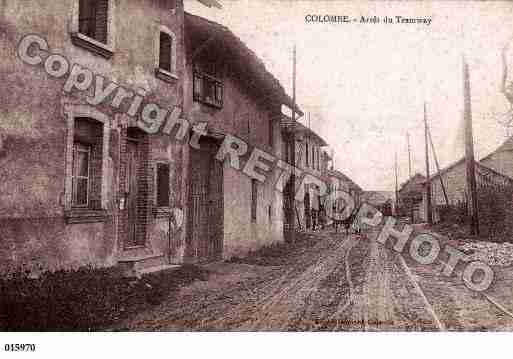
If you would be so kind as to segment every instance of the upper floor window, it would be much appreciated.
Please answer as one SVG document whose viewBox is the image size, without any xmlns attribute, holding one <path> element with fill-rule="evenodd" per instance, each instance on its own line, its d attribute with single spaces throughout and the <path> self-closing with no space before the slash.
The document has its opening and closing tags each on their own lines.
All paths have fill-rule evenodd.
<svg viewBox="0 0 513 359">
<path fill-rule="evenodd" d="M 156 35 L 155 44 L 156 59 L 155 66 L 156 76 L 164 81 L 173 82 L 178 79 L 176 68 L 176 60 L 177 43 L 175 35 L 170 29 L 163 25 L 161 25 Z"/>
<path fill-rule="evenodd" d="M 193 93 L 194 101 L 200 102 L 217 107 L 221 108 L 223 105 L 223 85 L 220 79 L 207 74 L 199 72 L 194 73 L 193 89 Z"/>
<path fill-rule="evenodd" d="M 115 11 L 115 5 L 116 1 L 110 0 L 72 0 L 73 6 L 71 25 L 71 40 L 73 44 L 108 59 L 112 57 L 115 49 L 115 35 L 114 37 L 115 28 L 113 18 Z"/>
<path fill-rule="evenodd" d="M 172 70 L 171 66 L 172 56 L 172 39 L 170 35 L 166 33 L 161 31 L 160 33 L 159 60 L 159 68 L 169 72 L 173 71 Z"/>
<path fill-rule="evenodd" d="M 80 33 L 104 44 L 107 44 L 108 38 L 108 14 L 109 0 L 79 0 L 79 31 Z"/>
</svg>

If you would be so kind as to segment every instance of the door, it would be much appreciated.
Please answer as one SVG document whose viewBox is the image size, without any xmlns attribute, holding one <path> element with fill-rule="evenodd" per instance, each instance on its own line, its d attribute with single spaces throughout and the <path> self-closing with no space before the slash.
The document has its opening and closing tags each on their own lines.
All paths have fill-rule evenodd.
<svg viewBox="0 0 513 359">
<path fill-rule="evenodd" d="M 127 142 L 127 197 L 128 224 L 126 242 L 126 247 L 131 247 L 143 244 L 138 237 L 138 228 L 137 224 L 138 214 L 138 202 L 139 194 L 138 173 L 140 161 L 140 153 L 138 143 L 136 140 L 129 139 Z"/>
<path fill-rule="evenodd" d="M 191 184 L 189 201 L 190 209 L 190 214 L 188 222 L 189 244 L 189 254 L 192 258 L 194 262 L 206 262 L 222 259 L 223 224 L 224 219 L 223 212 L 223 171 L 222 164 L 214 158 L 217 148 L 216 143 L 212 140 L 202 140 L 200 143 L 200 150 L 191 148 Z"/>
</svg>

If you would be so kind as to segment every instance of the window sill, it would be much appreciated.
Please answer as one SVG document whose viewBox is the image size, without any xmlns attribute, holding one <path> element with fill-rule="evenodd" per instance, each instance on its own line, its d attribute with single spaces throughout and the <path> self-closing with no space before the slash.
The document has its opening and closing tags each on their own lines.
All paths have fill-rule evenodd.
<svg viewBox="0 0 513 359">
<path fill-rule="evenodd" d="M 171 216 L 171 209 L 168 207 L 157 207 L 153 209 L 153 214 L 155 217 L 156 218 L 167 218 Z"/>
<path fill-rule="evenodd" d="M 215 103 L 202 100 L 198 99 L 195 99 L 194 101 L 201 104 L 202 105 L 212 108 L 217 109 L 222 109 L 223 105 L 221 104 L 215 104 Z"/>
<path fill-rule="evenodd" d="M 85 208 L 83 209 L 78 208 L 65 211 L 65 217 L 66 223 L 70 224 L 79 223 L 87 223 L 104 222 L 108 216 L 106 210 L 93 210 Z"/>
<path fill-rule="evenodd" d="M 175 74 L 160 68 L 156 68 L 155 71 L 155 76 L 161 80 L 166 82 L 174 84 L 175 83 L 179 80 L 179 77 Z"/>
<path fill-rule="evenodd" d="M 107 59 L 109 59 L 113 56 L 114 52 L 113 48 L 107 45 L 85 35 L 81 33 L 77 32 L 72 32 L 71 37 L 72 43 Z"/>
</svg>

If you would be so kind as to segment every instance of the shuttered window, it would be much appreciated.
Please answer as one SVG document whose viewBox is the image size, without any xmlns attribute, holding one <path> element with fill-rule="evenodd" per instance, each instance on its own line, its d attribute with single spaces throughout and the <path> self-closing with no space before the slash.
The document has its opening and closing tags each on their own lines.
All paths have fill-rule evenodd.
<svg viewBox="0 0 513 359">
<path fill-rule="evenodd" d="M 159 62 L 159 68 L 169 72 L 171 72 L 172 48 L 172 39 L 170 35 L 164 32 L 160 32 L 160 39 Z"/>
<path fill-rule="evenodd" d="M 102 43 L 107 44 L 108 26 L 108 0 L 79 0 L 79 32 Z"/>
<path fill-rule="evenodd" d="M 169 179 L 170 173 L 170 168 L 169 164 L 163 163 L 157 163 L 156 172 L 156 178 L 157 184 L 156 182 L 157 196 L 157 207 L 169 207 L 169 197 L 170 177 Z"/>
</svg>

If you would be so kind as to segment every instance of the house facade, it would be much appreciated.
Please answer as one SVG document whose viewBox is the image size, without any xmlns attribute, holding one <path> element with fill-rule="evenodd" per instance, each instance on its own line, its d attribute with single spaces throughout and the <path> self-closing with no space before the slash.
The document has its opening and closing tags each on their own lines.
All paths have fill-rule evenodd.
<svg viewBox="0 0 513 359">
<path fill-rule="evenodd" d="M 282 87 L 250 50 L 224 27 L 185 13 L 182 0 L 73 0 L 54 2 L 32 0 L 29 5 L 15 0 L 2 2 L 0 46 L 4 53 L 0 67 L 3 83 L 1 90 L 3 119 L 0 128 L 0 274 L 21 271 L 36 274 L 46 270 L 73 269 L 87 265 L 98 267 L 119 265 L 129 273 L 142 272 L 186 262 L 204 262 L 243 254 L 262 245 L 283 239 L 282 194 L 274 190 L 273 181 L 260 183 L 212 158 L 224 136 L 230 134 L 245 140 L 250 145 L 280 157 L 282 150 L 280 124 L 281 105 L 290 102 Z M 192 146 L 194 125 L 207 122 L 208 130 L 199 141 L 199 146 Z M 216 36 L 207 52 L 203 37 L 212 35 L 213 30 Z M 213 0 L 201 0 L 206 6 L 217 5 Z"/>
<path fill-rule="evenodd" d="M 296 183 L 294 207 L 293 209 L 296 228 L 303 229 L 309 229 L 313 227 L 312 218 L 313 213 L 316 217 L 316 221 L 318 222 L 319 211 L 323 209 L 323 202 L 321 186 L 325 185 L 327 190 L 328 180 L 326 173 L 330 159 L 322 148 L 328 145 L 325 140 L 312 130 L 298 122 L 290 127 L 291 119 L 287 116 L 282 116 L 282 131 L 291 128 L 294 132 L 295 150 L 295 165 L 298 171 Z M 283 148 L 288 145 L 284 141 Z"/>
<path fill-rule="evenodd" d="M 416 172 L 416 174 L 403 183 L 400 188 L 398 194 L 398 210 L 401 215 L 409 217 L 413 223 L 421 221 L 421 209 L 423 197 L 424 183 L 426 179 L 422 174 Z"/>
<path fill-rule="evenodd" d="M 328 182 L 330 185 L 330 191 L 336 192 L 338 191 L 342 191 L 350 195 L 354 202 L 355 210 L 361 205 L 363 189 L 353 181 L 346 175 L 340 171 L 333 169 L 327 170 L 326 175 L 328 178 Z M 327 208 L 328 215 L 329 217 L 330 212 L 334 210 L 333 205 L 332 208 Z"/>
<path fill-rule="evenodd" d="M 276 158 L 283 158 L 283 144 L 280 123 L 282 105 L 291 106 L 292 102 L 274 76 L 267 71 L 262 63 L 250 49 L 226 27 L 195 15 L 185 13 L 186 50 L 184 111 L 191 124 L 206 124 L 206 135 L 202 137 L 201 150 L 189 147 L 185 150 L 189 165 L 185 168 L 187 209 L 185 214 L 186 240 L 190 249 L 186 254 L 187 261 L 200 262 L 211 259 L 241 256 L 262 246 L 283 240 L 283 194 L 275 188 L 276 176 L 268 176 L 262 181 L 247 174 L 245 167 L 253 148 L 257 148 Z M 220 162 L 214 159 L 226 136 L 232 136 L 245 143 L 248 149 L 237 169 L 227 160 Z"/>
</svg>

